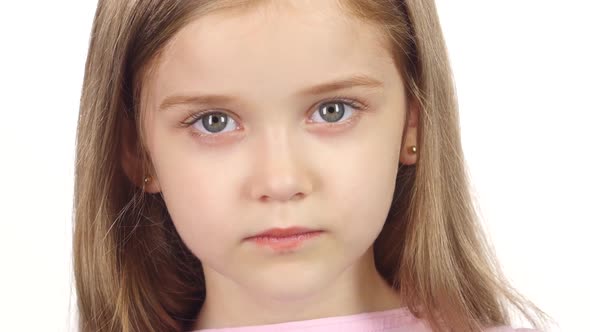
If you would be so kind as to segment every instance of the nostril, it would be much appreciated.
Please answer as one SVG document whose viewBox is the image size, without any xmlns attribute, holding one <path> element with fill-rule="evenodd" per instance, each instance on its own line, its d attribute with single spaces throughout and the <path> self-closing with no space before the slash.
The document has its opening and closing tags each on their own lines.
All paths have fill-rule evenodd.
<svg viewBox="0 0 590 332">
<path fill-rule="evenodd" d="M 303 193 L 299 192 L 296 194 L 295 194 L 293 198 L 296 200 L 303 199 L 304 195 Z"/>
<path fill-rule="evenodd" d="M 304 198 L 305 194 L 301 192 L 299 192 L 285 199 L 278 197 L 275 199 L 274 199 L 269 195 L 264 195 L 260 197 L 260 201 L 263 202 L 268 202 L 272 200 L 281 200 L 279 201 L 286 200 L 300 200 Z"/>
</svg>

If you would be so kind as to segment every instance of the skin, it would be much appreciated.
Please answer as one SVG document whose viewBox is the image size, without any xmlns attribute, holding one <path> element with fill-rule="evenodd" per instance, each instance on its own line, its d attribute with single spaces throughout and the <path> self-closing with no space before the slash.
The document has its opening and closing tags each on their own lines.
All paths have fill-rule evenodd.
<svg viewBox="0 0 590 332">
<path fill-rule="evenodd" d="M 238 12 L 219 12 L 199 18 L 181 30 L 166 48 L 151 77 L 144 82 L 143 101 L 145 115 L 146 143 L 153 162 L 154 174 L 144 190 L 153 193 L 161 192 L 174 223 L 182 239 L 204 265 L 207 296 L 193 329 L 267 324 L 392 309 L 403 306 L 403 300 L 380 276 L 375 268 L 372 245 L 382 228 L 392 200 L 399 163 L 414 164 L 417 157 L 406 150 L 416 143 L 418 111 L 413 102 L 407 102 L 401 76 L 377 28 L 345 15 L 334 0 L 285 1 Z M 244 238 L 275 227 L 283 228 L 293 226 L 324 230 L 321 235 L 294 250 L 277 252 L 256 245 Z M 354 75 L 365 75 L 381 83 L 377 87 L 358 86 L 304 95 L 297 92 L 319 84 L 347 78 Z M 179 124 L 192 120 L 190 116 L 201 110 L 219 111 L 233 120 L 219 133 L 208 132 L 201 121 L 184 127 Z M 367 105 L 362 111 L 345 104 L 345 115 L 338 122 L 330 123 L 319 114 L 326 99 L 342 97 Z M 192 96 L 209 94 L 233 96 L 235 100 L 193 104 L 177 104 L 161 110 L 160 105 L 171 96 Z"/>
</svg>

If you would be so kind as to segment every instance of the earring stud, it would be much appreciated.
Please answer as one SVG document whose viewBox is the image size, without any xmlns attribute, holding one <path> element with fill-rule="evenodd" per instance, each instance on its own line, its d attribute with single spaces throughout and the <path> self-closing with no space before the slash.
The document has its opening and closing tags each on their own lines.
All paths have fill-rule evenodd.
<svg viewBox="0 0 590 332">
<path fill-rule="evenodd" d="M 412 154 L 416 154 L 417 152 L 417 148 L 414 144 L 413 146 L 409 147 L 408 151 Z"/>
<path fill-rule="evenodd" d="M 146 184 L 150 182 L 151 181 L 151 177 L 149 176 L 145 176 L 144 179 L 144 184 Z"/>
</svg>

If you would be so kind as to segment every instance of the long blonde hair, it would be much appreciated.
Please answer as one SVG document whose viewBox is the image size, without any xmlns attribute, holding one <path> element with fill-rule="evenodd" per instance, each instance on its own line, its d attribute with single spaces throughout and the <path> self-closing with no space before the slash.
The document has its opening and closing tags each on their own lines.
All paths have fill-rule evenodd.
<svg viewBox="0 0 590 332">
<path fill-rule="evenodd" d="M 212 11 L 233 9 L 255 5 L 265 0 L 137 0 L 131 1 L 99 0 L 86 64 L 77 135 L 74 216 L 74 265 L 79 314 L 80 331 L 183 331 L 190 327 L 204 300 L 204 279 L 201 264 L 180 239 L 160 195 L 146 195 L 135 179 L 126 176 L 121 163 L 124 146 L 130 146 L 143 168 L 136 171 L 140 177 L 150 166 L 148 154 L 142 142 L 140 99 L 141 83 L 170 39 L 187 23 Z M 434 330 L 477 331 L 487 326 L 510 325 L 510 308 L 515 308 L 538 329 L 546 315 L 511 288 L 502 275 L 492 251 L 481 229 L 470 193 L 460 138 L 456 98 L 445 45 L 433 0 L 342 0 L 342 7 L 357 17 L 381 26 L 390 38 L 392 53 L 402 74 L 408 97 L 418 102 L 421 113 L 418 138 L 419 155 L 415 166 L 400 166 L 393 202 L 385 225 L 374 246 L 377 267 L 382 276 L 400 292 L 409 309 L 417 316 L 426 319 Z"/>
</svg>

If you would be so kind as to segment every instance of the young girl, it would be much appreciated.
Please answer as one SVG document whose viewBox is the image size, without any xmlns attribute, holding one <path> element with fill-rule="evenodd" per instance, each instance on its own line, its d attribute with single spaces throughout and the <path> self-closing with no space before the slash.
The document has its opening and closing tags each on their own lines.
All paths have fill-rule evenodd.
<svg viewBox="0 0 590 332">
<path fill-rule="evenodd" d="M 481 231 L 469 193 L 460 141 L 457 110 L 447 55 L 433 0 L 280 0 L 166 0 L 136 1 L 102 0 L 98 4 L 86 67 L 77 139 L 74 252 L 80 331 L 482 331 L 509 331 L 514 307 L 539 329 L 545 314 L 507 285 Z"/>
</svg>

